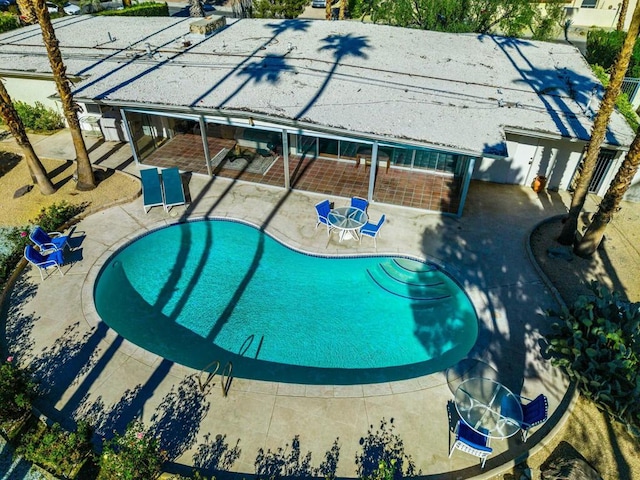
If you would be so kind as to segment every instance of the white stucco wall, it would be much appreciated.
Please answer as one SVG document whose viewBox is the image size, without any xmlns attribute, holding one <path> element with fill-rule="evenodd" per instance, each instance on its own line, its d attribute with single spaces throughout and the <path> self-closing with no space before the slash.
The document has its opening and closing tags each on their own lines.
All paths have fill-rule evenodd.
<svg viewBox="0 0 640 480">
<path fill-rule="evenodd" d="M 548 178 L 547 187 L 553 190 L 566 190 L 569 186 L 574 173 L 581 158 L 583 147 L 582 143 L 559 140 L 541 139 L 522 135 L 508 134 L 506 140 L 509 157 L 502 159 L 484 157 L 477 162 L 473 174 L 473 179 L 509 184 L 530 185 L 536 176 L 543 175 Z"/>
<path fill-rule="evenodd" d="M 13 101 L 22 101 L 31 105 L 34 105 L 36 101 L 42 103 L 45 107 L 54 109 L 63 115 L 62 106 L 58 101 L 48 98 L 57 93 L 55 83 L 50 80 L 31 79 L 8 77 L 3 77 L 3 81 L 7 90 Z"/>
<path fill-rule="evenodd" d="M 640 203 L 640 171 L 638 171 L 634 178 L 631 186 L 624 196 L 624 199 L 629 201 L 636 202 Z"/>
<path fill-rule="evenodd" d="M 571 19 L 574 26 L 579 26 L 590 27 L 595 26 L 603 28 L 615 28 L 617 23 L 620 0 L 598 0 L 595 8 L 581 8 L 582 4 L 582 0 L 574 0 L 571 2 L 567 2 L 565 8 L 566 14 L 566 18 Z M 632 14 L 636 4 L 636 0 L 630 0 L 625 20 L 625 29 L 627 29 L 630 23 Z"/>
</svg>

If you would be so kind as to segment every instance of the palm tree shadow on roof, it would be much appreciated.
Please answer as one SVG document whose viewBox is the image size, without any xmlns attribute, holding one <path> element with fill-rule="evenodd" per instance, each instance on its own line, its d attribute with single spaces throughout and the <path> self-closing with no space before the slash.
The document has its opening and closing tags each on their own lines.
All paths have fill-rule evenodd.
<svg viewBox="0 0 640 480">
<path fill-rule="evenodd" d="M 273 30 L 273 35 L 236 65 L 225 75 L 213 85 L 207 89 L 190 104 L 191 107 L 197 106 L 201 100 L 222 85 L 225 81 L 244 69 L 246 64 L 250 62 L 252 58 L 257 57 L 260 51 L 276 39 L 278 36 L 286 31 L 294 31 L 305 32 L 311 24 L 309 20 L 291 19 L 293 20 L 284 20 L 280 22 L 266 25 Z M 255 75 L 257 72 L 250 70 L 250 76 Z M 262 61 L 253 63 L 256 65 L 260 64 L 265 65 Z M 230 96 L 233 97 L 242 87 L 239 87 L 237 91 Z M 229 102 L 227 98 L 223 103 Z M 282 66 L 276 69 L 276 73 Z"/>
<path fill-rule="evenodd" d="M 330 35 L 321 40 L 326 44 L 319 48 L 319 51 L 328 50 L 333 50 L 334 61 L 322 84 L 316 93 L 295 117 L 296 120 L 302 119 L 311 107 L 317 102 L 329 85 L 330 82 L 342 60 L 348 57 L 353 57 L 366 59 L 368 57 L 365 50 L 370 48 L 368 39 L 364 36 L 352 36 L 352 34 L 344 35 Z M 339 95 L 340 91 L 335 93 Z"/>
</svg>

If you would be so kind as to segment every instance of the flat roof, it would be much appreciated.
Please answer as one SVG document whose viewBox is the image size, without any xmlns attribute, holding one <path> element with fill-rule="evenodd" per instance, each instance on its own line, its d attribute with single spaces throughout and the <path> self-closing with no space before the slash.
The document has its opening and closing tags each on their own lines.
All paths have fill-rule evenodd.
<svg viewBox="0 0 640 480">
<path fill-rule="evenodd" d="M 92 99 L 109 103 L 186 111 L 254 115 L 287 125 L 344 131 L 351 135 L 404 141 L 478 154 L 506 155 L 505 131 L 531 132 L 532 136 L 552 136 L 588 141 L 602 88 L 579 51 L 572 45 L 474 34 L 452 34 L 377 25 L 355 21 L 236 19 L 226 18 L 227 26 L 206 37 L 190 34 L 189 24 L 198 19 L 169 17 L 116 17 L 81 15 L 53 20 L 68 74 L 82 78 L 73 86 L 76 100 Z M 0 75 L 47 74 L 51 71 L 37 24 L 0 35 Z M 612 117 L 607 141 L 610 145 L 629 146 L 635 134 L 617 111 Z"/>
</svg>

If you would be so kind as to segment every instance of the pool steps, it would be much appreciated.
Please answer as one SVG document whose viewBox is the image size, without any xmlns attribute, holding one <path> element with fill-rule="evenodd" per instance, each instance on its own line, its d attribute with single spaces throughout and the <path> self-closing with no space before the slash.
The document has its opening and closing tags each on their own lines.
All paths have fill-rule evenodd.
<svg viewBox="0 0 640 480">
<path fill-rule="evenodd" d="M 368 275 L 377 286 L 391 294 L 412 300 L 429 302 L 443 300 L 452 297 L 444 282 L 435 277 L 442 274 L 434 266 L 411 260 L 394 258 L 380 263 L 375 269 L 367 269 Z M 426 296 L 411 294 L 412 289 L 428 295 Z"/>
</svg>

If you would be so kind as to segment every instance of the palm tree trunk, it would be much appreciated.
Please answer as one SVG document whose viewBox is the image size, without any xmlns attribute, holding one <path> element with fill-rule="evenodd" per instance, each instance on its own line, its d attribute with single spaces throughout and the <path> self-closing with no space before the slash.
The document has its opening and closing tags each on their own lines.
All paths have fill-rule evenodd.
<svg viewBox="0 0 640 480">
<path fill-rule="evenodd" d="M 37 22 L 37 19 L 33 5 L 31 0 L 17 0 L 16 4 L 17 4 L 20 14 L 22 21 L 28 24 L 33 24 Z"/>
<path fill-rule="evenodd" d="M 44 167 L 37 156 L 27 136 L 24 126 L 13 105 L 12 101 L 2 81 L 0 81 L 0 115 L 21 148 L 33 183 L 37 185 L 40 191 L 44 195 L 49 195 L 56 191 Z"/>
<path fill-rule="evenodd" d="M 344 20 L 347 0 L 340 0 L 339 19 L 340 20 Z"/>
<path fill-rule="evenodd" d="M 629 0 L 621 0 L 620 8 L 617 25 L 616 30 L 619 31 L 623 31 L 624 29 L 624 25 L 628 8 Z"/>
<path fill-rule="evenodd" d="M 331 4 L 332 0 L 326 0 L 326 2 L 325 9 L 326 7 L 325 16 L 326 20 L 330 20 L 331 18 Z"/>
<path fill-rule="evenodd" d="M 640 1 L 636 6 L 626 38 L 613 66 L 609 84 L 595 119 L 591 137 L 587 147 L 586 155 L 582 162 L 575 189 L 573 194 L 568 216 L 563 226 L 558 242 L 565 245 L 570 245 L 574 243 L 578 224 L 578 217 L 584 205 L 588 191 L 589 184 L 594 172 L 601 145 L 604 140 L 608 123 L 614 108 L 615 102 L 621 91 L 621 87 L 628 67 L 633 49 L 640 30 Z"/>
<path fill-rule="evenodd" d="M 602 201 L 599 206 L 598 210 L 593 218 L 580 242 L 576 246 L 574 250 L 576 254 L 582 257 L 590 257 L 596 250 L 600 244 L 607 226 L 613 218 L 614 214 L 619 211 L 619 207 L 624 195 L 630 186 L 633 179 L 640 165 L 640 130 L 639 130 L 623 162 Z"/>
<path fill-rule="evenodd" d="M 76 153 L 77 171 L 77 178 L 76 190 L 90 190 L 96 187 L 93 171 L 82 133 L 77 115 L 80 107 L 75 103 L 71 91 L 70 82 L 66 75 L 66 70 L 59 47 L 59 43 L 55 35 L 48 10 L 44 0 L 33 0 L 36 13 L 41 29 L 53 74 L 64 112 L 71 134 Z"/>
</svg>

